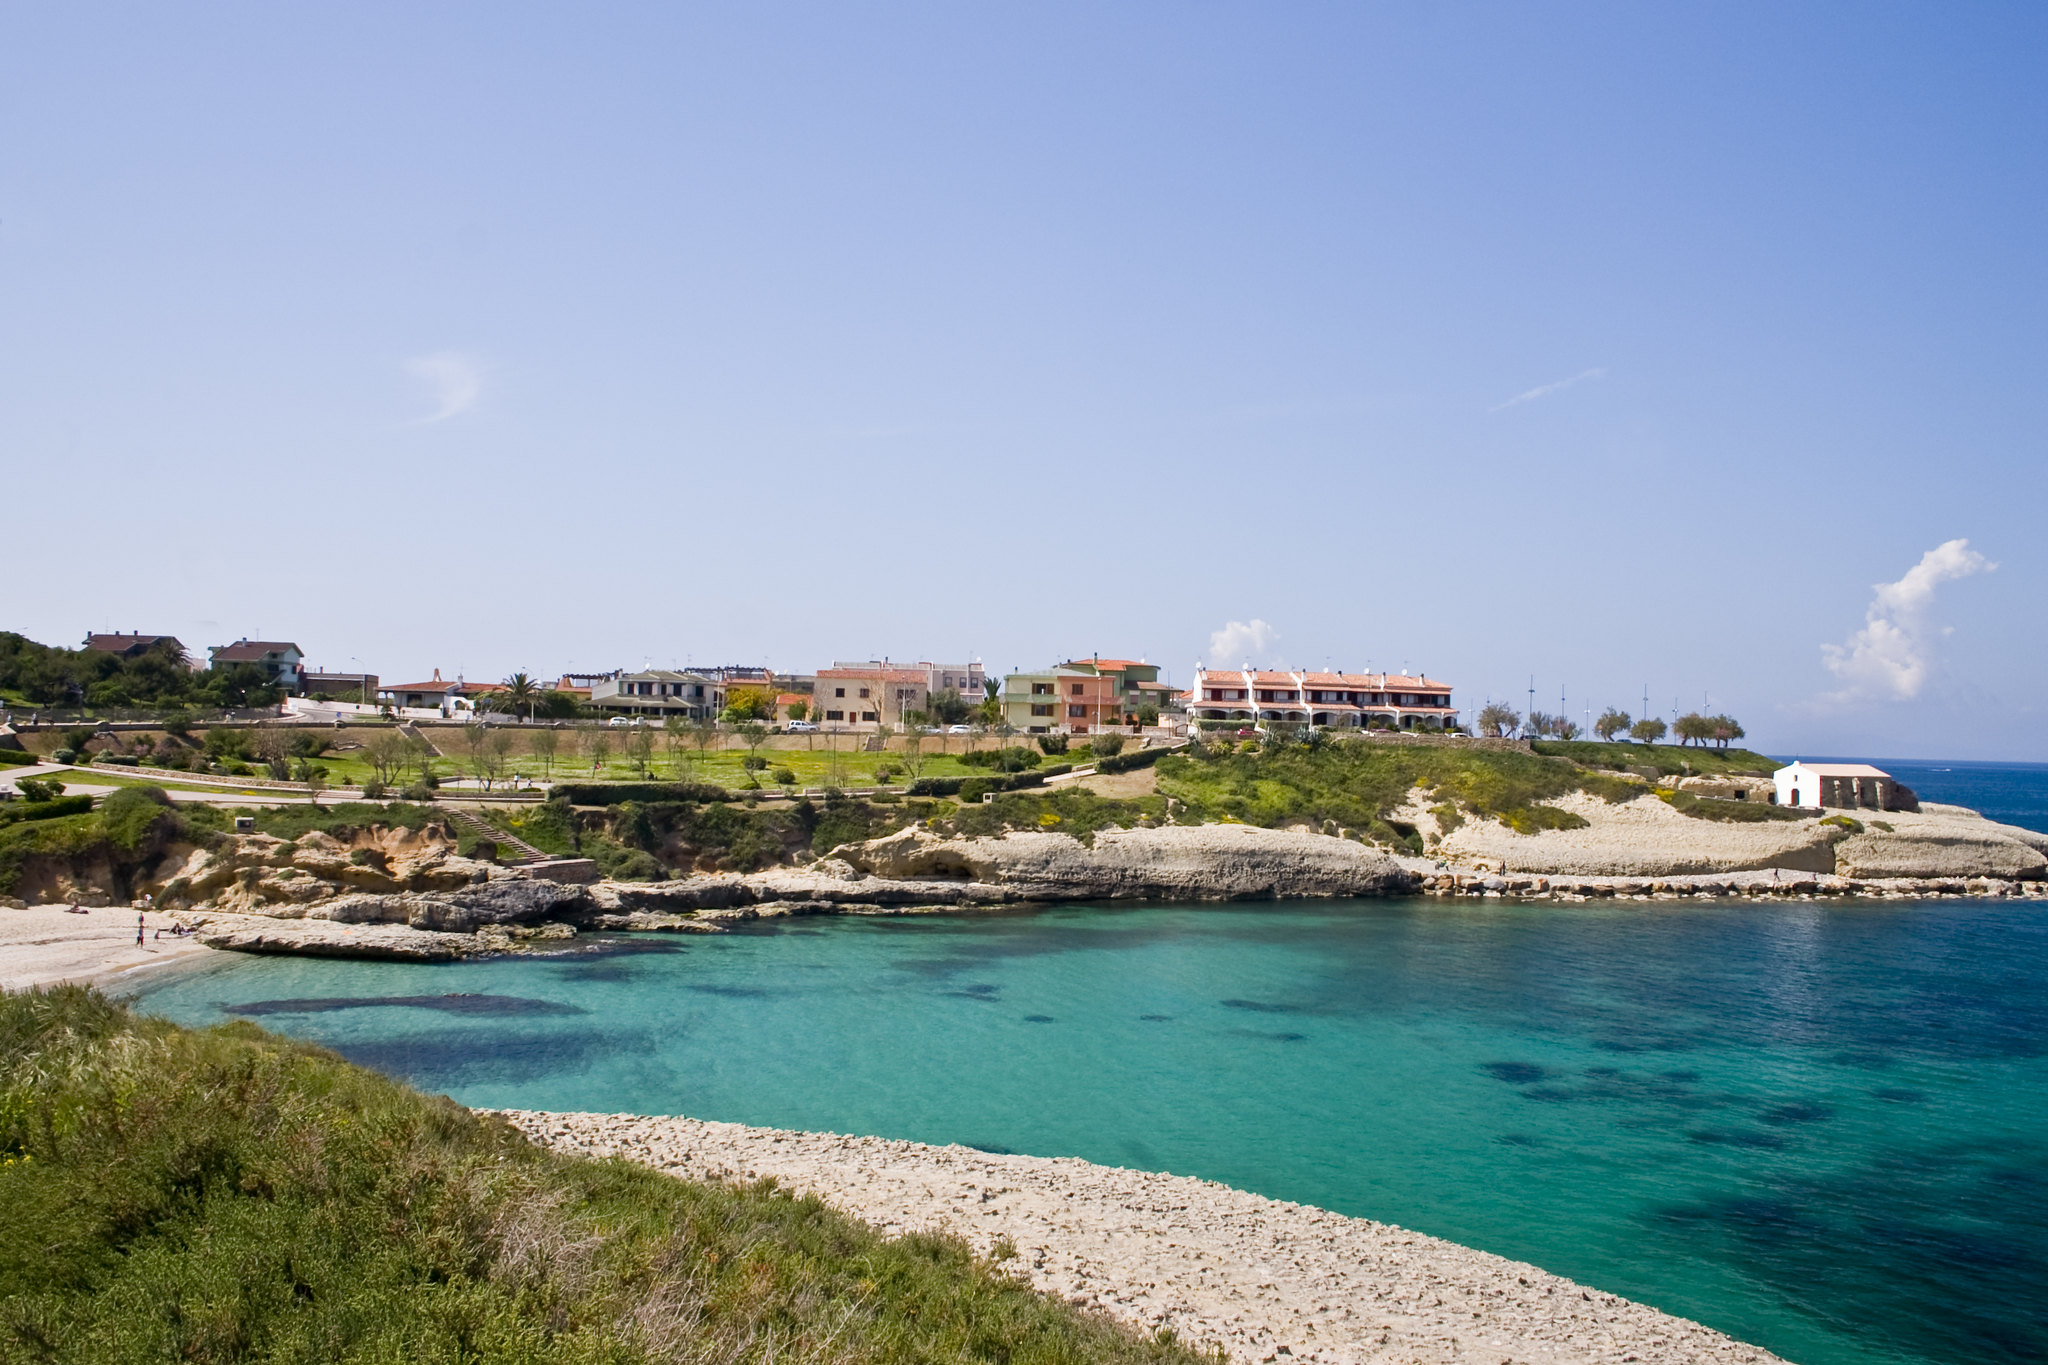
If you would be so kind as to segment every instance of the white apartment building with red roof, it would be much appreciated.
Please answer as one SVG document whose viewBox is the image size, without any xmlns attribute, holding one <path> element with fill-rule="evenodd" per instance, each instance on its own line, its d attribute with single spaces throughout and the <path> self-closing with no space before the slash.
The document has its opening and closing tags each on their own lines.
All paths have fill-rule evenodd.
<svg viewBox="0 0 2048 1365">
<path fill-rule="evenodd" d="M 1407 730 L 1442 730 L 1458 724 L 1450 683 L 1405 674 L 1236 669 L 1209 669 L 1198 666 L 1188 706 L 1192 720 L 1210 728 L 1235 724 L 1258 728 L 1268 723 L 1335 728 L 1373 728 Z"/>
</svg>

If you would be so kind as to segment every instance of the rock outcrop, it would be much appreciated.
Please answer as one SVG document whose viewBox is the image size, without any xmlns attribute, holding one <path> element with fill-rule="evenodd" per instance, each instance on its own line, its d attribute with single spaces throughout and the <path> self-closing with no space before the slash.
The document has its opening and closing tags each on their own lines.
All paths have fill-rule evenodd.
<svg viewBox="0 0 2048 1365">
<path fill-rule="evenodd" d="M 857 871 L 897 880 L 952 879 L 996 887 L 1018 900 L 1122 899 L 1224 900 L 1387 895 L 1415 889 L 1415 878 L 1392 858 L 1361 843 L 1302 832 L 1223 824 L 1103 831 L 1090 845 L 1063 833 L 1011 833 L 995 838 L 941 839 L 916 829 L 840 849 L 838 855 Z"/>
<path fill-rule="evenodd" d="M 1842 820 L 1815 817 L 1737 822 L 1704 819 L 1682 813 L 1650 793 L 1617 805 L 1580 793 L 1551 802 L 1586 821 L 1582 827 L 1520 835 L 1494 819 L 1473 819 L 1442 837 L 1436 851 L 1450 861 L 1512 873 L 1643 878 L 1775 869 L 1866 878 L 2040 878 L 2048 873 L 2048 836 L 1991 821 L 1966 808 L 1928 804 L 1917 812 L 1841 812 Z"/>
</svg>

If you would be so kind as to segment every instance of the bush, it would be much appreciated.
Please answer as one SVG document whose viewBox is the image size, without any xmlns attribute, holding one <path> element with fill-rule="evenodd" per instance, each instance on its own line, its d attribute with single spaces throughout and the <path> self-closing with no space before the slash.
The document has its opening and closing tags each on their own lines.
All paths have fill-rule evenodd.
<svg viewBox="0 0 2048 1365">
<path fill-rule="evenodd" d="M 1036 737 L 1036 741 L 1041 751 L 1047 756 L 1067 754 L 1069 748 L 1069 738 L 1064 735 L 1049 734 Z"/>
<path fill-rule="evenodd" d="M 1088 746 L 1091 753 L 1099 759 L 1113 758 L 1122 752 L 1126 745 L 1125 736 L 1109 734 L 1096 737 Z"/>
<path fill-rule="evenodd" d="M 403 789 L 402 797 L 405 801 L 424 803 L 435 800 L 434 789 L 422 782 L 416 782 Z"/>
<path fill-rule="evenodd" d="M 372 777 L 363 782 L 362 793 L 366 800 L 376 801 L 385 799 L 389 791 L 388 785 L 380 779 Z"/>
<path fill-rule="evenodd" d="M 1021 745 L 987 750 L 972 750 L 961 755 L 958 761 L 964 766 L 974 768 L 991 768 L 1004 772 L 1014 772 L 1038 767 L 1043 761 L 1042 756 L 1030 748 Z"/>
<path fill-rule="evenodd" d="M 63 783 L 53 778 L 23 778 L 18 781 L 16 788 L 23 801 L 38 802 L 53 800 L 61 795 L 64 789 Z"/>
<path fill-rule="evenodd" d="M 1101 760 L 1097 765 L 1098 772 L 1110 774 L 1133 770 L 1153 765 L 1173 750 L 1161 747 L 1139 750 Z"/>
<path fill-rule="evenodd" d="M 99 764 L 134 767 L 139 766 L 140 760 L 134 755 L 113 755 L 103 754 L 96 757 L 94 761 Z"/>
<path fill-rule="evenodd" d="M 752 772 L 762 771 L 768 768 L 769 760 L 760 756 L 751 754 L 742 758 L 742 766 L 745 771 Z"/>
<path fill-rule="evenodd" d="M 797 779 L 793 770 L 787 767 L 776 767 L 771 775 L 774 781 L 779 785 L 788 786 L 794 785 Z"/>
<path fill-rule="evenodd" d="M 27 766 L 36 764 L 40 761 L 37 755 L 24 752 L 8 750 L 0 750 L 0 766 Z"/>
<path fill-rule="evenodd" d="M 68 748 L 61 748 L 52 753 L 52 760 L 59 764 L 73 764 L 77 762 L 79 756 L 75 750 Z"/>
</svg>

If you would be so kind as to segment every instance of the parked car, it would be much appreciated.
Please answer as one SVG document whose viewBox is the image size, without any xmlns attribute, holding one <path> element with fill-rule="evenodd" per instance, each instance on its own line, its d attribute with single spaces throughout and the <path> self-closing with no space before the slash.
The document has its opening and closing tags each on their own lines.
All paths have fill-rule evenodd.
<svg viewBox="0 0 2048 1365">
<path fill-rule="evenodd" d="M 611 717 L 608 724 L 614 727 L 640 726 L 645 724 L 645 718 L 637 716 L 622 716 Z"/>
<path fill-rule="evenodd" d="M 955 724 L 948 727 L 947 733 L 955 735 L 964 735 L 972 733 L 972 726 L 965 724 Z"/>
<path fill-rule="evenodd" d="M 805 720 L 790 720 L 785 727 L 785 733 L 811 733 L 819 731 L 819 727 L 816 723 Z"/>
</svg>

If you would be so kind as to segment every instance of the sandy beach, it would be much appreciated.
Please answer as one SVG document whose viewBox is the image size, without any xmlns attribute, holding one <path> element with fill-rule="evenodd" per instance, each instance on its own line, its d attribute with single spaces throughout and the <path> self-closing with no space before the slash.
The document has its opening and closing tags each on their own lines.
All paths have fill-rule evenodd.
<svg viewBox="0 0 2048 1365">
<path fill-rule="evenodd" d="M 1018 1156 L 873 1138 L 783 1131 L 677 1118 L 511 1111 L 504 1115 L 535 1140 L 565 1151 L 621 1156 L 692 1178 L 774 1179 L 891 1231 L 948 1230 L 986 1254 L 1005 1239 L 1016 1249 L 1011 1264 L 1036 1287 L 1150 1330 L 1165 1327 L 1201 1348 L 1220 1347 L 1235 1362 L 1499 1362 L 1503 1365 L 1564 1365 L 1568 1362 L 1774 1362 L 1778 1357 L 1697 1324 L 1509 1260 L 1387 1225 L 1269 1199 L 1199 1179 L 1097 1166 L 1077 1159 Z"/>
<path fill-rule="evenodd" d="M 159 971 L 179 962 L 190 966 L 214 951 L 189 938 L 171 938 L 168 932 L 176 921 L 169 914 L 151 913 L 144 916 L 147 934 L 141 947 L 136 944 L 137 910 L 127 906 L 101 907 L 74 915 L 58 904 L 24 908 L 0 908 L 0 989 L 17 990 L 68 983 L 94 985 L 115 994 L 140 974 Z M 154 937 L 158 928 L 166 932 L 163 938 Z"/>
</svg>

